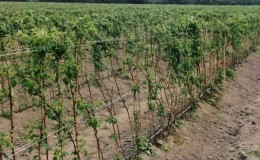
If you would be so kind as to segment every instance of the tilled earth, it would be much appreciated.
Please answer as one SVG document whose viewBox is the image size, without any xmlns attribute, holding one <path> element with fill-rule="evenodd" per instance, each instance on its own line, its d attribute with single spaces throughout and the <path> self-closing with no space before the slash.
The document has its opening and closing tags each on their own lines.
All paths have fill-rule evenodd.
<svg viewBox="0 0 260 160">
<path fill-rule="evenodd" d="M 236 76 L 234 80 L 230 81 L 225 84 L 226 88 L 224 92 L 222 92 L 221 99 L 215 107 L 203 102 L 199 104 L 198 108 L 195 113 L 190 113 L 191 116 L 182 121 L 181 126 L 173 131 L 171 133 L 168 137 L 162 140 L 158 140 L 161 147 L 152 146 L 157 157 L 153 159 L 170 160 L 260 160 L 260 55 L 258 50 L 258 53 L 252 53 L 243 64 L 237 68 Z M 143 154 L 141 156 L 145 159 L 152 159 L 147 156 Z"/>
</svg>

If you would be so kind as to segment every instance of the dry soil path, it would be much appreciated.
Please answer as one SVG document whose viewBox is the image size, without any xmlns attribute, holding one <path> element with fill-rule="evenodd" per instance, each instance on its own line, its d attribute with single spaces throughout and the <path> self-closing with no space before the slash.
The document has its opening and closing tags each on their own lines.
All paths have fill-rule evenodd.
<svg viewBox="0 0 260 160">
<path fill-rule="evenodd" d="M 163 150 L 153 146 L 153 147 L 158 157 L 154 159 L 169 160 L 246 160 L 260 160 L 260 52 L 256 53 L 252 53 L 242 65 L 237 68 L 236 76 L 234 80 L 226 84 L 227 86 L 225 90 L 222 94 L 222 97 L 216 108 L 205 103 L 201 103 L 192 118 L 187 118 L 183 121 L 183 125 L 169 136 L 161 142 Z M 151 159 L 144 155 L 141 155 L 146 159 Z"/>
</svg>

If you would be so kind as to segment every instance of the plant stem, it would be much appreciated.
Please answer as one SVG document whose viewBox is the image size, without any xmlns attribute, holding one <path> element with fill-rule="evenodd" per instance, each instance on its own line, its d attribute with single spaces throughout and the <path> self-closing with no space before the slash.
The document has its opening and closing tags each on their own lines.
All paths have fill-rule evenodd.
<svg viewBox="0 0 260 160">
<path fill-rule="evenodd" d="M 8 87 L 9 91 L 8 95 L 9 97 L 10 113 L 10 120 L 11 124 L 9 125 L 11 125 L 10 134 L 11 138 L 11 142 L 13 145 L 14 146 L 14 138 L 13 135 L 14 127 L 13 112 L 13 104 L 12 91 L 12 87 L 11 85 L 9 71 L 8 63 L 6 60 L 6 66 L 8 67 L 7 70 L 7 75 Z M 15 155 L 14 147 L 13 147 L 12 146 L 12 150 L 13 160 L 17 159 L 16 158 Z"/>
</svg>

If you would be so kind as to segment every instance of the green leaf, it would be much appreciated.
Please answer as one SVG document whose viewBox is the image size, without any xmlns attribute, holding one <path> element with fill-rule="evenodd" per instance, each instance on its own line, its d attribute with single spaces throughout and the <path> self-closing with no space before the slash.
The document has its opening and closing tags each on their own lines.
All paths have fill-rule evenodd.
<svg viewBox="0 0 260 160">
<path fill-rule="evenodd" d="M 91 127 L 96 129 L 96 128 L 100 127 L 100 121 L 95 117 L 87 119 L 87 124 Z"/>
<path fill-rule="evenodd" d="M 8 156 L 5 152 L 4 154 L 3 152 L 4 158 L 8 158 Z"/>
<path fill-rule="evenodd" d="M 109 116 L 107 119 L 107 122 L 110 124 L 117 124 L 117 118 L 113 116 Z"/>
<path fill-rule="evenodd" d="M 77 108 L 79 111 L 83 111 L 85 109 L 85 105 L 83 101 L 81 101 L 81 100 L 77 102 Z"/>
<path fill-rule="evenodd" d="M 14 88 L 17 84 L 16 78 L 15 77 L 11 77 L 11 86 Z"/>
<path fill-rule="evenodd" d="M 87 156 L 88 155 L 88 151 L 85 149 L 82 150 L 84 156 Z"/>
<path fill-rule="evenodd" d="M 27 151 L 30 153 L 33 151 L 33 147 L 29 147 Z"/>
</svg>

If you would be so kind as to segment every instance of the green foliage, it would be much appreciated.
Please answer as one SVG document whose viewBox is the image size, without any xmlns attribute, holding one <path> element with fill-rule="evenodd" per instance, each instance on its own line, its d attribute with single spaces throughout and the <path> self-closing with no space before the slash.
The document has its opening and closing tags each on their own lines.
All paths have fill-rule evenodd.
<svg viewBox="0 0 260 160">
<path fill-rule="evenodd" d="M 122 160 L 123 159 L 121 155 L 120 154 L 116 154 L 114 158 L 114 160 Z"/>
<path fill-rule="evenodd" d="M 147 138 L 143 136 L 139 136 L 137 139 L 137 149 L 139 152 L 141 152 L 139 151 L 144 152 L 150 156 L 154 157 L 155 155 L 154 151 L 152 149 L 152 145 Z"/>
<path fill-rule="evenodd" d="M 4 88 L 0 88 L 0 102 L 1 102 L 5 101 L 8 96 L 8 90 Z"/>
<path fill-rule="evenodd" d="M 61 159 L 67 155 L 69 154 L 67 152 L 63 152 L 60 148 L 56 148 L 53 154 L 54 158 L 53 156 L 53 160 L 63 160 Z"/>
<path fill-rule="evenodd" d="M 61 100 L 56 99 L 56 100 L 54 99 L 51 106 L 49 107 L 51 108 L 47 108 L 46 112 L 46 116 L 50 119 L 58 121 L 60 121 L 62 117 L 61 118 L 63 111 L 64 113 L 64 106 Z"/>
<path fill-rule="evenodd" d="M 183 124 L 183 120 L 181 120 L 177 119 L 176 121 L 175 119 L 174 125 L 178 128 L 180 128 Z"/>
<path fill-rule="evenodd" d="M 25 130 L 26 130 L 26 135 L 25 133 L 22 137 L 23 140 L 35 141 L 39 139 L 40 138 L 40 134 L 39 132 L 42 127 L 42 125 L 41 120 L 34 120 L 36 121 L 32 121 L 24 126 Z M 26 150 L 28 153 L 32 153 L 35 148 L 37 148 L 37 144 L 36 144 L 32 146 L 31 146 Z M 43 142 L 42 144 L 45 148 L 46 149 L 48 148 L 48 144 L 47 144 Z M 46 135 L 46 132 L 43 131 L 44 134 L 42 135 Z"/>
<path fill-rule="evenodd" d="M 7 135 L 1 132 L 0 133 L 0 156 L 3 156 L 6 158 L 8 157 L 7 152 L 6 154 L 3 150 L 6 148 L 10 148 L 14 146 L 13 145 L 11 141 L 10 136 Z M 0 157 L 1 158 L 3 157 Z"/>
<path fill-rule="evenodd" d="M 260 147 L 257 147 L 253 148 L 251 150 L 247 151 L 247 153 L 256 157 L 260 158 Z"/>
<path fill-rule="evenodd" d="M 101 84 L 100 79 L 95 75 L 93 75 L 91 74 L 88 80 L 91 85 L 96 86 L 100 86 Z"/>
<path fill-rule="evenodd" d="M 2 151 L 3 147 L 11 148 L 10 147 L 14 145 L 11 143 L 10 137 L 5 134 L 1 132 L 0 133 L 0 148 Z"/>
<path fill-rule="evenodd" d="M 0 117 L 1 117 L 5 118 L 10 119 L 11 116 L 11 112 L 8 110 L 2 110 L 1 114 L 0 112 Z"/>
<path fill-rule="evenodd" d="M 157 98 L 157 96 L 159 92 L 162 88 L 162 85 L 160 83 L 152 82 L 153 83 L 148 83 L 149 91 L 150 91 L 149 94 L 149 99 L 154 100 L 158 99 Z"/>
<path fill-rule="evenodd" d="M 11 86 L 14 87 L 17 85 L 17 81 L 15 77 L 11 77 Z"/>
<path fill-rule="evenodd" d="M 85 119 L 87 124 L 88 125 L 93 128 L 95 129 L 99 127 L 100 127 L 100 120 L 96 117 L 89 117 Z"/>
<path fill-rule="evenodd" d="M 235 76 L 235 70 L 234 69 L 228 68 L 226 71 L 226 76 L 229 78 L 234 78 Z"/>
<path fill-rule="evenodd" d="M 148 106 L 149 110 L 154 111 L 156 107 L 157 106 L 156 101 L 153 100 L 148 102 Z"/>
<path fill-rule="evenodd" d="M 138 84 L 134 84 L 131 89 L 131 90 L 133 93 L 137 93 L 140 92 L 140 85 Z"/>
<path fill-rule="evenodd" d="M 86 149 L 86 141 L 82 139 L 80 139 L 78 143 L 79 143 L 79 147 L 82 152 L 83 152 L 84 156 L 87 156 L 88 155 L 88 151 Z"/>
<path fill-rule="evenodd" d="M 61 146 L 69 138 L 76 141 L 73 132 L 78 131 L 74 125 L 82 124 L 73 122 L 83 117 L 85 124 L 93 129 L 96 140 L 99 141 L 98 129 L 103 123 L 108 123 L 116 127 L 120 120 L 120 116 L 112 115 L 102 118 L 100 114 L 95 115 L 96 110 L 110 100 L 123 96 L 124 107 L 129 111 L 129 127 L 133 133 L 133 141 L 137 141 L 137 149 L 154 157 L 149 139 L 139 135 L 144 125 L 142 119 L 145 113 L 141 112 L 141 100 L 147 102 L 150 117 L 145 122 L 152 120 L 151 126 L 146 125 L 147 133 L 155 131 L 158 126 L 163 127 L 173 118 L 170 116 L 189 103 L 196 104 L 202 92 L 211 104 L 216 104 L 218 98 L 214 91 L 220 90 L 222 81 L 227 77 L 234 77 L 235 72 L 224 65 L 231 62 L 235 65 L 248 55 L 249 51 L 255 48 L 259 40 L 260 33 L 259 26 L 260 22 L 259 7 L 238 7 L 222 6 L 214 7 L 194 6 L 183 6 L 119 5 L 100 6 L 95 4 L 64 4 L 60 5 L 44 3 L 1 3 L 0 18 L 0 102 L 3 107 L 1 116 L 10 117 L 11 113 L 5 107 L 8 103 L 10 96 L 6 82 L 7 73 L 10 73 L 11 87 L 17 89 L 11 96 L 21 104 L 22 99 L 16 95 L 24 94 L 33 109 L 37 112 L 42 110 L 41 120 L 31 121 L 26 127 L 26 133 L 23 138 L 31 142 L 48 135 L 43 123 L 45 116 L 49 127 L 53 131 L 66 128 L 57 134 L 57 144 L 55 148 L 53 157 L 57 160 L 64 159 L 67 154 Z M 87 157 L 86 143 L 84 139 L 77 139 L 78 150 Z M 21 58 L 11 58 L 5 61 L 5 57 L 12 57 L 13 50 L 17 50 L 16 56 L 21 49 Z M 108 138 L 119 143 L 120 136 L 113 132 Z M 126 85 L 134 96 L 124 96 L 125 89 Z M 47 150 L 51 147 L 46 143 L 42 143 L 41 149 Z M 133 97 L 133 109 L 126 101 Z M 181 120 L 176 120 L 175 125 L 179 128 L 182 124 Z M 36 146 L 32 146 L 27 150 L 32 154 Z M 24 102 L 20 111 L 28 107 Z M 77 156 L 78 152 L 76 148 L 72 155 Z M 114 159 L 122 159 L 118 154 Z M 110 85 L 116 81 L 118 86 Z M 195 116 L 195 112 L 190 112 L 191 116 Z M 8 149 L 11 145 L 5 145 Z M 21 93 L 17 90 L 26 91 Z M 99 155 L 102 151 L 100 146 Z M 34 159 L 40 158 L 35 155 Z M 118 102 L 111 105 L 118 105 Z M 178 106 L 176 110 L 175 102 Z M 34 8 L 43 8 L 40 10 Z"/>
<path fill-rule="evenodd" d="M 161 102 L 158 107 L 157 115 L 161 117 L 164 116 L 166 116 L 166 106 L 164 106 Z"/>
<path fill-rule="evenodd" d="M 107 122 L 110 124 L 117 124 L 117 118 L 112 116 L 110 116 L 107 118 Z"/>
<path fill-rule="evenodd" d="M 163 143 L 160 147 L 161 150 L 167 152 L 170 150 L 170 146 L 166 143 Z"/>
<path fill-rule="evenodd" d="M 115 141 L 117 140 L 117 135 L 113 133 L 113 134 L 110 135 L 109 138 Z"/>
</svg>

